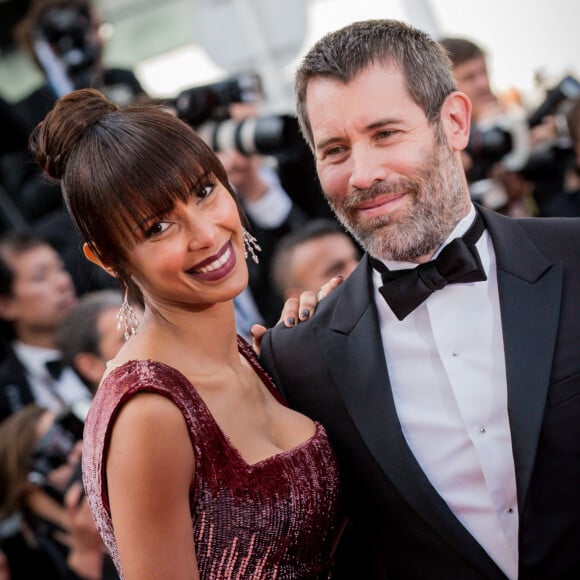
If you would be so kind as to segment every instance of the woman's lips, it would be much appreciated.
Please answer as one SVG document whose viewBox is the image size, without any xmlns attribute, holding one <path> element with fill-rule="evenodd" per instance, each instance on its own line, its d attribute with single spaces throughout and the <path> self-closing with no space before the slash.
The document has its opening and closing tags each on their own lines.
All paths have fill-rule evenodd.
<svg viewBox="0 0 580 580">
<path fill-rule="evenodd" d="M 211 257 L 201 262 L 192 268 L 188 270 L 188 273 L 202 279 L 209 281 L 213 281 L 221 279 L 232 271 L 236 262 L 235 254 L 231 242 L 228 242 L 217 255 Z"/>
</svg>

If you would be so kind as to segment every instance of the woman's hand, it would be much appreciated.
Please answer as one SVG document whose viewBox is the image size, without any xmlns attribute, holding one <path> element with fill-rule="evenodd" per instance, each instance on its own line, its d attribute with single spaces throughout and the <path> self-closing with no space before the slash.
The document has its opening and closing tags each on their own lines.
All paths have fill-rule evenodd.
<svg viewBox="0 0 580 580">
<path fill-rule="evenodd" d="M 321 287 L 317 293 L 313 291 L 306 291 L 302 292 L 299 298 L 289 298 L 285 303 L 279 320 L 277 324 L 284 324 L 287 328 L 292 327 L 311 318 L 315 311 L 319 302 L 343 282 L 344 278 L 340 275 L 332 278 Z M 251 332 L 253 340 L 253 348 L 258 356 L 260 353 L 261 340 L 267 329 L 262 325 L 256 324 L 251 327 Z"/>
</svg>

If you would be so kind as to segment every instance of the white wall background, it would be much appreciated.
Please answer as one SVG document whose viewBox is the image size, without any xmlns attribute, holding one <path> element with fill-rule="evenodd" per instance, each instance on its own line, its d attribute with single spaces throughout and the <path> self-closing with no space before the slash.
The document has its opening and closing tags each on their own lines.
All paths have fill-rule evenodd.
<svg viewBox="0 0 580 580">
<path fill-rule="evenodd" d="M 580 2 L 574 0 L 424 0 L 429 4 L 441 36 L 465 36 L 478 43 L 487 52 L 491 78 L 495 89 L 501 92 L 514 87 L 521 93 L 525 102 L 532 106 L 540 102 L 546 89 L 552 87 L 566 74 L 580 75 Z M 203 48 L 194 43 L 138 64 L 136 70 L 148 90 L 158 96 L 171 96 L 185 88 L 214 81 L 227 76 L 227 72 L 216 66 L 207 56 Z M 386 17 L 402 19 L 410 22 L 408 4 L 403 0 L 311 0 L 308 4 L 308 27 L 303 48 L 295 60 L 321 35 L 355 20 Z M 290 82 L 294 63 L 284 69 L 284 75 Z M 542 79 L 542 84 L 537 84 L 538 77 Z"/>
<path fill-rule="evenodd" d="M 487 52 L 492 81 L 496 90 L 518 89 L 530 107 L 541 101 L 547 88 L 554 86 L 566 74 L 572 74 L 580 79 L 580 0 L 307 0 L 307 29 L 304 34 L 304 43 L 294 62 L 282 69 L 281 76 L 290 85 L 295 64 L 303 53 L 323 34 L 355 20 L 379 17 L 396 18 L 419 24 L 410 17 L 410 6 L 425 4 L 429 5 L 440 35 L 466 36 L 481 45 Z M 230 73 L 213 63 L 203 48 L 196 43 L 194 20 L 201 4 L 226 2 L 215 0 L 93 0 L 106 18 L 113 22 L 115 33 L 108 43 L 107 55 L 111 64 L 133 67 L 146 88 L 153 96 L 173 97 L 181 90 L 225 78 Z M 40 83 L 42 79 L 27 57 L 16 53 L 0 56 L 0 88 L 5 97 L 16 100 Z M 225 43 L 229 40 L 222 30 L 215 30 L 215 41 Z M 543 85 L 537 86 L 536 76 L 543 77 Z M 244 0 L 250 4 L 259 0 Z M 284 0 L 293 4 L 299 0 Z"/>
</svg>

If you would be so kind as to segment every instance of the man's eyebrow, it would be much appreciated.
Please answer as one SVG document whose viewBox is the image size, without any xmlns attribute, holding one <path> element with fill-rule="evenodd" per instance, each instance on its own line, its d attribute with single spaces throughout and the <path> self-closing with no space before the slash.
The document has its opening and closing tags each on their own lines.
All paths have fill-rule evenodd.
<svg viewBox="0 0 580 580">
<path fill-rule="evenodd" d="M 364 127 L 364 131 L 367 132 L 389 125 L 393 125 L 401 123 L 403 121 L 401 119 L 393 117 L 385 117 L 370 123 Z M 342 142 L 343 138 L 338 136 L 334 136 L 315 143 L 315 149 L 317 150 L 322 149 L 331 145 Z"/>
<path fill-rule="evenodd" d="M 366 131 L 370 131 L 378 128 L 383 127 L 386 125 L 391 125 L 398 124 L 402 122 L 402 120 L 394 117 L 386 117 L 368 124 L 365 128 Z"/>
</svg>

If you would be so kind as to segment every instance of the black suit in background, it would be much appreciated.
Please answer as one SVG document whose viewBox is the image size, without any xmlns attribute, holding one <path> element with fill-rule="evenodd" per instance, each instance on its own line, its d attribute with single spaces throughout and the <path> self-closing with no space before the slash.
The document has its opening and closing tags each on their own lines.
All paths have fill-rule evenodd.
<svg viewBox="0 0 580 580">
<path fill-rule="evenodd" d="M 34 397 L 29 383 L 26 377 L 26 372 L 24 367 L 11 348 L 8 348 L 5 355 L 0 364 L 0 421 L 23 408 L 28 404 L 34 402 Z"/>
<path fill-rule="evenodd" d="M 397 416 L 384 357 L 376 308 L 372 296 L 368 257 L 336 291 L 322 301 L 313 319 L 292 329 L 277 326 L 263 338 L 261 362 L 284 393 L 292 407 L 322 422 L 327 428 L 343 469 L 350 516 L 379 554 L 389 579 L 500 579 L 506 577 L 456 518 L 429 482 L 406 443 Z M 547 218 L 515 220 L 482 210 L 496 253 L 508 391 L 508 407 L 517 484 L 519 515 L 519 579 L 580 579 L 580 220 Z"/>
</svg>

